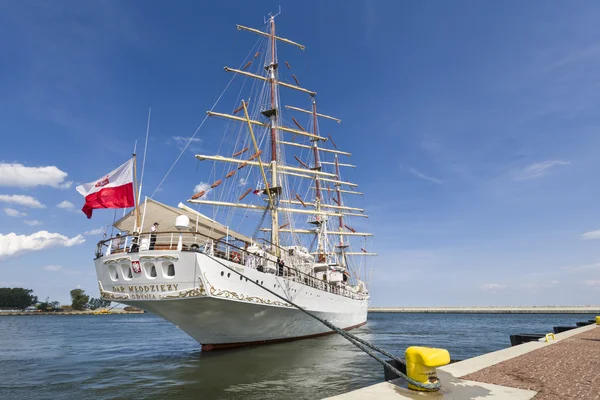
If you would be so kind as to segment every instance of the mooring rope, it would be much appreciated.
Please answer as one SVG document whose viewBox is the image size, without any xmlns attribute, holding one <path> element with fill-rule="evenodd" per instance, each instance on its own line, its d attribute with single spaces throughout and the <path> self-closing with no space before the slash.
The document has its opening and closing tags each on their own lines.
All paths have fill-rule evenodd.
<svg viewBox="0 0 600 400">
<path fill-rule="evenodd" d="M 299 310 L 320 322 L 346 339 L 370 356 L 383 365 L 384 368 L 392 372 L 408 383 L 420 388 L 431 391 L 437 390 L 442 386 L 439 380 L 433 383 L 426 384 L 415 380 L 409 377 L 397 369 L 372 351 L 378 352 L 404 365 L 406 363 L 392 354 L 344 330 L 337 327 L 327 320 L 319 317 L 311 312 L 305 309 L 286 298 L 265 287 L 225 264 L 218 259 L 205 253 L 202 253 L 214 261 L 263 289 L 278 298 L 288 303 Z"/>
</svg>

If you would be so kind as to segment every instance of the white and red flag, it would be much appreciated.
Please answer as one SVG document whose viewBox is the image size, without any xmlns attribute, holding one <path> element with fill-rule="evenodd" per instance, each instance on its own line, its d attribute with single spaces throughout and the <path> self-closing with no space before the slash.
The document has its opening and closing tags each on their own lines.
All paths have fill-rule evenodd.
<svg viewBox="0 0 600 400">
<path fill-rule="evenodd" d="M 90 220 L 93 209 L 104 208 L 123 208 L 135 206 L 133 182 L 133 158 L 127 162 L 103 177 L 93 182 L 84 184 L 77 186 L 76 190 L 85 197 L 85 203 L 82 210 Z"/>
</svg>

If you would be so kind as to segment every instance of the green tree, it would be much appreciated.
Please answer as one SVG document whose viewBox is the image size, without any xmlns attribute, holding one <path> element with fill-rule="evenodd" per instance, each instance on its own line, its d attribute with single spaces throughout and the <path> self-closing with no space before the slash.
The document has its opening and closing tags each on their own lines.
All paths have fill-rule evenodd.
<svg viewBox="0 0 600 400">
<path fill-rule="evenodd" d="M 45 311 L 55 311 L 60 309 L 60 302 L 56 301 L 51 302 L 48 296 L 45 301 L 40 303 L 36 306 L 38 310 Z"/>
<path fill-rule="evenodd" d="M 18 309 L 24 309 L 28 307 L 37 303 L 37 297 L 33 295 L 33 290 L 29 289 L 19 288 L 0 288 L 0 307 L 10 307 Z"/>
<path fill-rule="evenodd" d="M 98 308 L 106 307 L 110 306 L 111 302 L 111 301 L 100 299 L 102 298 L 91 298 L 91 299 L 88 304 L 88 307 L 93 310 L 97 309 Z"/>
<path fill-rule="evenodd" d="M 87 305 L 89 300 L 89 296 L 85 295 L 85 291 L 81 289 L 74 289 L 70 291 L 70 293 L 72 301 L 72 305 L 73 310 L 77 310 L 79 311 L 84 310 L 86 305 Z"/>
</svg>

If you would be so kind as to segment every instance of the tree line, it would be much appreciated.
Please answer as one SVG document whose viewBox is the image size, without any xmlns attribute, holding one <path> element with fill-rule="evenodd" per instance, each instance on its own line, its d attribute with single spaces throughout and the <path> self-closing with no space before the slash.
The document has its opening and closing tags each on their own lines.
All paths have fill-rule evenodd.
<svg viewBox="0 0 600 400">
<path fill-rule="evenodd" d="M 59 302 L 55 301 L 50 301 L 48 297 L 44 302 L 38 302 L 38 297 L 33 294 L 33 290 L 22 288 L 0 288 L 0 308 L 8 308 L 25 310 L 29 307 L 34 306 L 39 310 L 44 311 L 57 311 L 61 310 L 61 306 Z M 110 306 L 111 302 L 98 298 L 90 298 L 83 289 L 74 289 L 70 291 L 71 299 L 71 306 L 72 310 L 82 311 L 88 309 L 94 310 L 98 308 Z"/>
</svg>

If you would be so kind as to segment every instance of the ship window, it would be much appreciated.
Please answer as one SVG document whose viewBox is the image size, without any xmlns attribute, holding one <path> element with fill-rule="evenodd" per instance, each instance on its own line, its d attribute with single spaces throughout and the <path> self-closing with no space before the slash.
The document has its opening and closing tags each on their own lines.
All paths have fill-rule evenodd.
<svg viewBox="0 0 600 400">
<path fill-rule="evenodd" d="M 241 277 L 240 275 L 240 281 L 244 280 L 243 279 L 242 275 Z"/>
<path fill-rule="evenodd" d="M 157 273 L 155 264 L 151 262 L 145 262 L 143 266 L 145 273 L 146 278 L 151 279 L 153 279 L 157 277 Z"/>
<path fill-rule="evenodd" d="M 118 280 L 118 274 L 117 270 L 115 266 L 109 266 L 108 271 L 109 269 L 109 274 L 110 278 L 114 281 Z"/>
<path fill-rule="evenodd" d="M 221 271 L 221 276 L 224 276 L 224 271 Z"/>
<path fill-rule="evenodd" d="M 121 267 L 121 273 L 122 277 L 126 280 L 130 280 L 133 278 L 131 269 L 129 264 L 122 264 Z"/>
<path fill-rule="evenodd" d="M 162 277 L 166 278 L 171 279 L 175 276 L 175 268 L 174 264 L 170 261 L 165 261 L 161 263 Z"/>
<path fill-rule="evenodd" d="M 228 273 L 227 276 L 229 279 L 231 274 L 229 273 Z"/>
<path fill-rule="evenodd" d="M 145 273 L 147 278 L 151 279 L 152 278 L 156 278 L 157 276 L 156 265 L 155 267 L 154 263 L 148 262 L 144 264 Z"/>
</svg>

